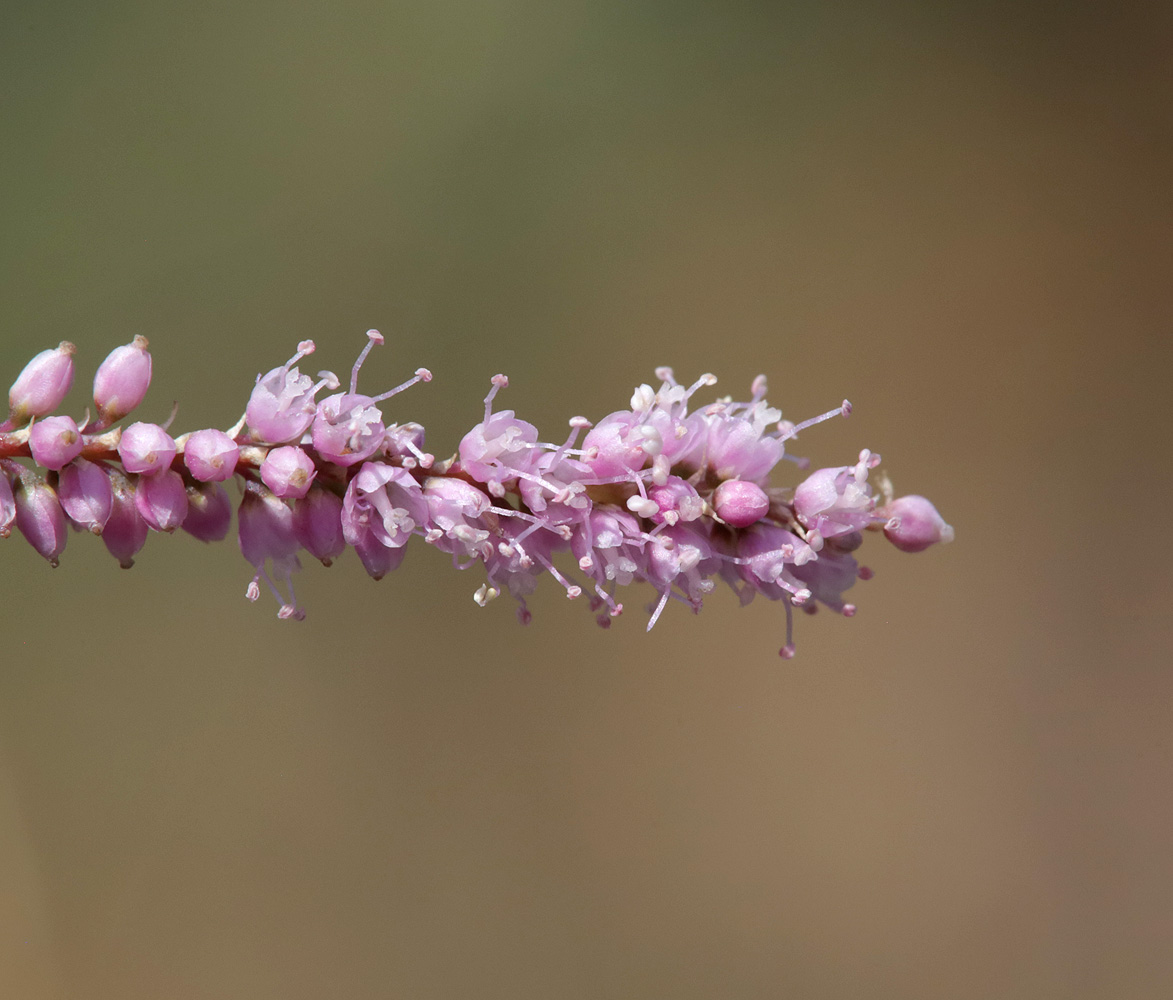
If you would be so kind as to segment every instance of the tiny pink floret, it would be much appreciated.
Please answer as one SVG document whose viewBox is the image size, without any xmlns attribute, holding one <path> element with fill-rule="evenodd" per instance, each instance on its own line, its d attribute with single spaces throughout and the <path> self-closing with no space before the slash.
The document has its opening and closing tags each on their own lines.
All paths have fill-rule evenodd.
<svg viewBox="0 0 1173 1000">
<path fill-rule="evenodd" d="M 115 348 L 100 365 L 95 375 L 93 386 L 93 398 L 102 424 L 107 426 L 133 411 L 143 400 L 150 384 L 152 372 L 152 361 L 146 337 L 137 334 L 131 344 Z"/>
<path fill-rule="evenodd" d="M 225 482 L 234 475 L 239 458 L 239 447 L 225 432 L 215 429 L 202 429 L 191 434 L 184 444 L 184 463 L 194 479 L 203 482 Z"/>
<path fill-rule="evenodd" d="M 301 499 L 307 494 L 317 473 L 314 462 L 303 449 L 295 446 L 284 446 L 271 450 L 263 461 L 259 471 L 262 479 L 275 496 L 285 499 Z"/>
<path fill-rule="evenodd" d="M 59 415 L 42 418 L 31 427 L 29 435 L 29 446 L 33 459 L 44 468 L 57 471 L 75 459 L 82 451 L 84 443 L 76 423 L 70 416 Z"/>
<path fill-rule="evenodd" d="M 884 534 L 899 550 L 912 553 L 920 552 L 939 542 L 946 543 L 953 541 L 954 529 L 947 524 L 930 501 L 920 495 L 908 495 L 894 500 L 881 511 L 888 518 L 884 525 Z"/>
<path fill-rule="evenodd" d="M 129 473 L 150 474 L 170 467 L 177 450 L 176 443 L 166 431 L 157 424 L 138 422 L 131 425 L 124 430 L 119 441 L 118 450 L 124 469 Z"/>
<path fill-rule="evenodd" d="M 30 417 L 47 416 L 59 407 L 72 385 L 74 376 L 73 356 L 76 350 L 72 343 L 63 340 L 57 348 L 40 352 L 23 369 L 10 389 L 9 400 L 12 424 L 24 425 Z"/>
</svg>

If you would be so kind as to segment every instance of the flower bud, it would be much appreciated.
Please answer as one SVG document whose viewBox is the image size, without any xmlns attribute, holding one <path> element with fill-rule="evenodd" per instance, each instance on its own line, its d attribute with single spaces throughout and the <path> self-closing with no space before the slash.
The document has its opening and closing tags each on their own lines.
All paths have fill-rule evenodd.
<svg viewBox="0 0 1173 1000">
<path fill-rule="evenodd" d="M 16 505 L 11 485 L 5 472 L 0 468 L 0 538 L 7 538 L 11 532 L 11 527 L 16 517 Z"/>
<path fill-rule="evenodd" d="M 953 540 L 955 530 L 946 523 L 929 500 L 920 495 L 910 495 L 895 499 L 881 512 L 889 517 L 883 528 L 886 537 L 899 549 L 906 552 L 920 552 L 937 542 L 947 543 Z"/>
<path fill-rule="evenodd" d="M 287 504 L 262 487 L 247 483 L 238 514 L 238 540 L 242 554 L 250 564 L 259 569 L 267 558 L 277 560 L 286 559 L 296 554 L 299 544 L 294 535 L 292 512 Z"/>
<path fill-rule="evenodd" d="M 305 497 L 317 472 L 313 462 L 305 451 L 295 446 L 284 446 L 270 450 L 260 467 L 261 478 L 275 496 L 285 499 L 298 499 Z"/>
<path fill-rule="evenodd" d="M 293 506 L 293 530 L 298 541 L 308 552 L 327 566 L 344 551 L 346 545 L 343 535 L 341 521 L 343 502 L 334 494 L 317 486 L 309 490 L 308 494 Z"/>
<path fill-rule="evenodd" d="M 117 447 L 124 469 L 131 473 L 149 474 L 169 468 L 177 450 L 175 442 L 163 428 L 155 424 L 138 422 L 131 425 L 123 431 Z"/>
<path fill-rule="evenodd" d="M 735 479 L 720 483 L 713 496 L 713 507 L 719 517 L 733 528 L 743 528 L 755 523 L 765 516 L 769 508 L 769 500 L 764 491 L 754 483 Z"/>
<path fill-rule="evenodd" d="M 37 421 L 31 428 L 29 434 L 29 446 L 33 459 L 42 467 L 57 471 L 75 459 L 81 453 L 84 443 L 76 424 L 70 416 L 49 416 Z"/>
<path fill-rule="evenodd" d="M 82 458 L 77 458 L 60 471 L 57 491 L 59 500 L 68 518 L 79 528 L 100 536 L 111 514 L 113 497 L 109 476 L 103 468 Z"/>
<path fill-rule="evenodd" d="M 132 411 L 142 402 L 151 380 L 152 366 L 151 356 L 147 350 L 148 340 L 139 334 L 131 344 L 119 347 L 112 351 L 97 369 L 93 385 L 93 396 L 102 426 L 108 426 Z"/>
<path fill-rule="evenodd" d="M 149 531 L 148 526 L 136 509 L 134 488 L 127 478 L 120 473 L 114 472 L 110 476 L 113 496 L 110 515 L 103 530 L 102 539 L 108 550 L 119 562 L 122 568 L 129 569 L 134 563 L 133 557 L 144 545 Z"/>
<path fill-rule="evenodd" d="M 72 343 L 64 341 L 55 349 L 42 351 L 27 364 L 11 387 L 9 395 L 10 419 L 14 425 L 21 426 L 31 418 L 49 415 L 59 406 L 72 386 L 74 371 L 72 357 L 76 349 Z"/>
<path fill-rule="evenodd" d="M 224 482 L 233 476 L 239 457 L 239 448 L 228 434 L 216 429 L 206 429 L 194 432 L 188 437 L 184 446 L 184 461 L 192 476 L 197 480 L 204 482 Z"/>
<path fill-rule="evenodd" d="M 406 547 L 388 548 L 378 541 L 373 534 L 368 533 L 359 538 L 353 546 L 366 572 L 376 581 L 382 579 L 386 574 L 395 570 L 402 562 L 406 553 Z"/>
<path fill-rule="evenodd" d="M 37 552 L 56 567 L 67 540 L 65 517 L 55 491 L 37 474 L 25 469 L 19 476 L 14 493 L 17 527 Z"/>
<path fill-rule="evenodd" d="M 231 523 L 232 505 L 228 494 L 223 487 L 215 483 L 207 483 L 187 488 L 188 513 L 182 524 L 183 530 L 200 540 L 206 542 L 220 541 L 226 537 Z"/>
<path fill-rule="evenodd" d="M 180 475 L 172 470 L 164 469 L 156 474 L 140 476 L 135 494 L 135 505 L 139 514 L 150 528 L 163 532 L 172 532 L 182 524 L 188 513 L 187 493 Z"/>
</svg>

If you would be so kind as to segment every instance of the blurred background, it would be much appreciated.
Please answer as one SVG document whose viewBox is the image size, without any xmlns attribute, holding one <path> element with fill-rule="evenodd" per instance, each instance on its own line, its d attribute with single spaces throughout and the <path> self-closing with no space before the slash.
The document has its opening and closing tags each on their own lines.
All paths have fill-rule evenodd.
<svg viewBox="0 0 1173 1000">
<path fill-rule="evenodd" d="M 783 609 L 717 592 L 697 618 L 675 605 L 648 636 L 639 595 L 608 633 L 546 580 L 524 630 L 505 599 L 482 610 L 469 598 L 482 578 L 415 544 L 401 570 L 374 584 L 352 555 L 299 576 L 305 623 L 278 622 L 273 604 L 243 599 L 250 572 L 233 545 L 155 536 L 126 573 L 96 540 L 75 535 L 54 572 L 16 535 L 0 545 L 0 991 L 13 998 L 841 998 L 1148 998 L 1173 994 L 1173 588 L 1161 502 L 1170 495 L 1172 19 L 1167 5 L 665 3 L 652 0 L 346 0 L 330 5 L 43 2 L 9 6 L 0 43 L 0 379 L 6 386 L 35 352 L 70 338 L 80 349 L 70 413 L 84 410 L 93 370 L 110 348 L 149 336 L 156 376 L 139 418 L 162 421 L 178 399 L 177 431 L 234 422 L 256 376 L 315 338 L 314 365 L 347 372 L 369 326 L 388 335 L 362 373 L 368 393 L 391 387 L 425 364 L 436 378 L 388 404 L 388 419 L 421 421 L 440 456 L 476 421 L 492 373 L 510 374 L 504 403 L 559 440 L 571 415 L 601 418 L 665 363 L 685 381 L 712 370 L 736 397 L 763 371 L 774 402 L 796 421 L 851 398 L 856 414 L 804 434 L 798 450 L 822 466 L 851 462 L 864 445 L 880 452 L 899 492 L 927 493 L 958 532 L 954 545 L 909 557 L 870 537 L 863 554 L 877 577 L 853 591 L 858 617 L 799 616 L 797 660 L 782 662 Z"/>
</svg>

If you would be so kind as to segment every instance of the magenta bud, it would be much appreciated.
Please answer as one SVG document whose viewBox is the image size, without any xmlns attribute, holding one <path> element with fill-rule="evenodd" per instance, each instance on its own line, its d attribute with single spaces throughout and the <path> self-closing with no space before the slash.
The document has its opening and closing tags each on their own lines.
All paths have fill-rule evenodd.
<svg viewBox="0 0 1173 1000">
<path fill-rule="evenodd" d="M 148 475 L 170 467 L 177 451 L 175 442 L 163 428 L 155 424 L 138 422 L 131 425 L 123 431 L 117 447 L 124 469 L 128 472 Z"/>
<path fill-rule="evenodd" d="M 135 505 L 139 514 L 150 528 L 163 532 L 172 532 L 182 524 L 188 513 L 188 503 L 186 490 L 180 475 L 172 470 L 166 469 L 151 475 L 140 476 L 135 493 Z"/>
<path fill-rule="evenodd" d="M 65 517 L 55 491 L 36 473 L 26 470 L 19 475 L 14 493 L 16 512 L 16 525 L 34 549 L 55 567 L 59 565 L 59 557 L 65 546 L 67 538 Z"/>
<path fill-rule="evenodd" d="M 231 524 L 232 505 L 227 491 L 217 483 L 207 483 L 187 488 L 188 513 L 182 524 L 183 530 L 200 540 L 206 542 L 220 541 L 226 537 Z"/>
<path fill-rule="evenodd" d="M 139 334 L 130 345 L 118 347 L 109 354 L 99 367 L 95 375 L 93 386 L 93 397 L 102 425 L 107 426 L 134 410 L 142 401 L 150 384 L 152 369 L 151 355 L 146 349 L 149 341 Z"/>
<path fill-rule="evenodd" d="M 33 458 L 40 466 L 57 472 L 79 455 L 82 450 L 84 443 L 76 423 L 69 416 L 50 416 L 37 421 L 31 428 L 29 434 L 29 447 Z"/>
<path fill-rule="evenodd" d="M 148 526 L 136 509 L 134 488 L 127 478 L 119 473 L 113 471 L 110 476 L 113 497 L 110 515 L 103 530 L 102 539 L 108 550 L 119 562 L 122 568 L 129 569 L 134 563 L 133 557 L 144 546 L 149 531 Z"/>
<path fill-rule="evenodd" d="M 354 548 L 366 572 L 376 581 L 381 579 L 388 573 L 396 569 L 402 562 L 406 553 L 406 547 L 389 548 L 380 543 L 373 534 L 367 533 L 356 541 Z"/>
<path fill-rule="evenodd" d="M 259 569 L 267 558 L 279 560 L 295 555 L 300 546 L 293 532 L 293 514 L 288 505 L 264 488 L 247 482 L 244 496 L 238 512 L 238 540 L 242 554 L 251 565 Z"/>
<path fill-rule="evenodd" d="M 317 471 L 312 460 L 304 450 L 295 446 L 284 446 L 270 450 L 260 467 L 261 478 L 275 496 L 285 499 L 299 499 L 306 496 Z"/>
<path fill-rule="evenodd" d="M 0 538 L 7 538 L 11 532 L 11 528 L 16 516 L 16 508 L 14 495 L 8 477 L 2 469 L 0 469 Z"/>
<path fill-rule="evenodd" d="M 895 499 L 880 512 L 888 518 L 884 526 L 884 535 L 899 549 L 906 552 L 920 552 L 938 542 L 948 543 L 954 539 L 954 529 L 946 523 L 929 500 L 920 495 L 910 495 Z"/>
<path fill-rule="evenodd" d="M 197 480 L 204 482 L 224 482 L 233 476 L 239 457 L 239 448 L 229 435 L 216 429 L 206 429 L 197 431 L 189 435 L 184 446 L 184 461 L 191 475 Z"/>
<path fill-rule="evenodd" d="M 103 468 L 79 457 L 60 471 L 57 490 L 59 500 L 68 518 L 77 527 L 97 535 L 101 534 L 110 516 L 113 502 L 113 494 L 109 476 Z"/>
<path fill-rule="evenodd" d="M 55 349 L 42 351 L 27 364 L 10 389 L 9 401 L 12 423 L 19 426 L 27 422 L 30 418 L 49 415 L 61 404 L 72 385 L 74 372 L 73 365 L 73 355 L 76 349 L 72 343 L 64 341 Z"/>
<path fill-rule="evenodd" d="M 343 506 L 342 500 L 329 491 L 316 487 L 309 489 L 308 494 L 293 506 L 293 529 L 298 542 L 313 556 L 327 566 L 345 550 L 346 545 L 343 535 L 341 521 Z"/>
<path fill-rule="evenodd" d="M 720 483 L 713 495 L 713 507 L 719 517 L 733 528 L 744 528 L 755 523 L 765 516 L 769 509 L 769 499 L 763 490 L 755 483 L 734 479 Z"/>
</svg>

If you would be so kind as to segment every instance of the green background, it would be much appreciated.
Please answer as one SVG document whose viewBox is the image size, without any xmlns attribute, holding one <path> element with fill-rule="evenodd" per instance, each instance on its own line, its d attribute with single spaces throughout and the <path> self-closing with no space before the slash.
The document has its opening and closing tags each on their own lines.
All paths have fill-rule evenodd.
<svg viewBox="0 0 1173 1000">
<path fill-rule="evenodd" d="M 402 569 L 374 584 L 350 553 L 329 570 L 308 563 L 298 583 L 308 620 L 279 623 L 268 600 L 244 601 L 250 571 L 233 546 L 154 536 L 128 573 L 95 540 L 75 535 L 54 572 L 16 535 L 0 545 L 0 994 L 22 998 L 845 998 L 1140 998 L 1173 994 L 1172 630 L 1168 539 L 1170 320 L 1171 19 L 1167 6 L 821 3 L 393 2 L 9 4 L 0 36 L 0 378 L 6 385 L 34 352 L 68 338 L 80 348 L 70 411 L 80 416 L 94 368 L 112 347 L 147 334 L 157 373 L 139 418 L 161 421 L 178 399 L 177 431 L 233 423 L 257 373 L 281 363 L 304 337 L 319 343 L 312 367 L 347 372 L 369 326 L 388 335 L 363 372 L 363 389 L 384 390 L 426 365 L 436 378 L 387 404 L 388 419 L 421 421 L 440 456 L 476 421 L 492 373 L 512 378 L 502 402 L 559 440 L 571 415 L 601 418 L 665 363 L 685 381 L 712 370 L 735 397 L 762 371 L 787 418 L 803 419 L 850 397 L 856 415 L 804 434 L 798 450 L 829 466 L 877 449 L 900 492 L 928 493 L 958 532 L 954 545 L 913 558 L 869 539 L 855 620 L 799 616 L 797 660 L 782 663 L 783 609 L 717 592 L 698 618 L 673 605 L 649 637 L 638 594 L 608 633 L 545 580 L 524 630 L 504 600 L 479 610 L 470 598 L 482 577 L 415 543 Z"/>
</svg>

